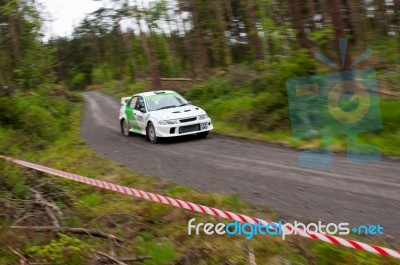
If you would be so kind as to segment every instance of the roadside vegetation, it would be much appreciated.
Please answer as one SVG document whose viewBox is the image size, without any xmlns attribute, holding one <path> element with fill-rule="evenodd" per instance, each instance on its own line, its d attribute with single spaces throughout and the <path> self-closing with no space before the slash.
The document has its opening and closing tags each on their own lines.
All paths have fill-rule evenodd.
<svg viewBox="0 0 400 265">
<path fill-rule="evenodd" d="M 180 89 L 187 99 L 206 110 L 212 119 L 215 127 L 214 131 L 221 134 L 232 136 L 302 148 L 316 148 L 321 146 L 320 139 L 304 140 L 293 137 L 290 128 L 290 117 L 288 107 L 288 100 L 285 82 L 289 77 L 305 76 L 317 73 L 323 73 L 329 70 L 319 65 L 317 61 L 305 53 L 299 53 L 295 58 L 283 60 L 270 66 L 265 73 L 260 73 L 249 67 L 242 65 L 234 65 L 224 72 L 217 74 L 205 81 L 199 81 L 186 88 Z M 383 92 L 380 96 L 380 108 L 382 116 L 382 130 L 371 132 L 363 132 L 358 136 L 359 143 L 365 143 L 374 145 L 381 150 L 382 154 L 389 156 L 400 156 L 400 106 L 400 95 L 394 94 L 388 89 L 387 85 L 394 81 L 397 77 L 387 77 L 378 71 L 378 81 Z M 115 81 L 104 82 L 100 89 L 106 93 L 118 97 L 128 96 L 152 89 L 149 82 L 143 81 L 132 84 L 129 80 Z M 345 152 L 347 148 L 347 139 L 345 135 L 336 135 L 333 139 L 332 151 Z M 371 60 L 372 65 L 376 64 L 376 59 L 382 53 L 378 50 Z M 391 64 L 394 68 L 397 64 Z"/>
<path fill-rule="evenodd" d="M 293 236 L 284 241 L 275 236 L 258 236 L 247 242 L 244 236 L 187 236 L 187 221 L 196 217 L 196 223 L 225 221 L 169 206 L 162 205 L 103 190 L 23 168 L 8 162 L 0 161 L 0 205 L 3 210 L 0 216 L 0 239 L 3 243 L 0 247 L 0 264 L 15 264 L 23 258 L 30 262 L 72 265 L 77 264 L 110 264 L 110 259 L 106 256 L 138 259 L 144 264 L 248 264 L 250 249 L 254 250 L 256 261 L 260 264 L 395 264 L 396 260 Z M 79 137 L 79 130 L 83 108 L 80 96 L 60 87 L 55 90 L 25 95 L 17 95 L 9 97 L 0 96 L 1 104 L 0 120 L 2 125 L 0 133 L 0 153 L 90 177 L 227 210 L 276 221 L 281 217 L 275 212 L 249 204 L 240 199 L 240 194 L 223 194 L 205 193 L 140 174 L 117 163 L 112 162 L 90 150 Z M 36 227 L 54 226 L 55 217 L 59 226 L 91 229 L 115 236 L 124 242 L 88 235 L 53 231 L 39 232 Z M 381 245 L 388 245 L 382 239 L 374 240 L 352 236 L 357 239 Z M 9 228 L 9 226 L 27 227 L 23 229 Z M 24 109 L 34 106 L 34 112 Z M 56 207 L 49 210 L 47 203 Z"/>
<path fill-rule="evenodd" d="M 286 94 L 274 91 L 273 89 L 259 92 L 255 91 L 250 87 L 245 85 L 235 89 L 234 84 L 227 79 L 215 79 L 194 86 L 186 93 L 186 97 L 206 110 L 212 118 L 215 125 L 215 131 L 222 134 L 269 142 L 302 148 L 315 148 L 321 145 L 320 139 L 304 140 L 293 137 L 290 128 L 290 121 L 287 98 Z M 382 154 L 392 156 L 400 156 L 400 149 L 396 147 L 400 145 L 400 99 L 396 98 L 383 96 L 380 100 L 380 107 L 383 125 L 382 130 L 371 132 L 361 132 L 358 139 L 359 143 L 372 144 L 381 150 Z M 345 152 L 347 147 L 347 139 L 345 135 L 335 135 L 333 141 L 333 151 Z"/>
</svg>

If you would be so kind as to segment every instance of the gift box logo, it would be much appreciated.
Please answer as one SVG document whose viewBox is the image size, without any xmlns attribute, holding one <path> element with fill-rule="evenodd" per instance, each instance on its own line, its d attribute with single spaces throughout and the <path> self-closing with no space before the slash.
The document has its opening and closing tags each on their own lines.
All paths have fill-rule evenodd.
<svg viewBox="0 0 400 265">
<path fill-rule="evenodd" d="M 287 80 L 286 84 L 288 96 L 291 122 L 292 136 L 299 139 L 321 139 L 321 148 L 306 150 L 299 154 L 299 165 L 303 167 L 310 167 L 319 168 L 332 166 L 332 154 L 331 145 L 333 136 L 343 134 L 347 136 L 347 161 L 352 162 L 376 162 L 381 160 L 380 151 L 372 145 L 358 144 L 358 135 L 363 132 L 376 131 L 382 129 L 382 122 L 380 110 L 377 79 L 375 70 L 371 68 L 364 68 L 355 70 L 334 72 L 325 74 L 292 78 Z M 339 39 L 339 44 L 343 68 L 346 57 L 347 39 Z M 366 50 L 350 67 L 355 66 L 371 54 L 371 50 Z M 337 68 L 326 56 L 319 52 L 316 57 L 331 66 Z"/>
</svg>

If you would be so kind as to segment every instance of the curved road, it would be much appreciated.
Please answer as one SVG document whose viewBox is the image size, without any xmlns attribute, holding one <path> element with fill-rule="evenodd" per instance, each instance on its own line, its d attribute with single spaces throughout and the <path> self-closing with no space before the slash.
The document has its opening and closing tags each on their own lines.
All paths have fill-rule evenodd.
<svg viewBox="0 0 400 265">
<path fill-rule="evenodd" d="M 400 239 L 400 162 L 385 159 L 379 163 L 347 163 L 345 155 L 335 155 L 333 168 L 329 170 L 318 170 L 301 168 L 297 166 L 298 151 L 269 144 L 230 138 L 212 134 L 206 139 L 198 139 L 194 137 L 177 138 L 154 145 L 147 142 L 143 136 L 124 137 L 120 133 L 118 119 L 119 99 L 97 92 L 84 93 L 86 108 L 81 130 L 82 137 L 92 149 L 114 160 L 147 174 L 202 190 L 226 194 L 238 191 L 244 198 L 273 210 L 286 217 L 287 221 L 295 220 L 316 222 L 320 219 L 323 223 L 334 222 L 348 222 L 352 226 L 363 224 L 379 224 L 385 227 L 383 233 Z"/>
</svg>

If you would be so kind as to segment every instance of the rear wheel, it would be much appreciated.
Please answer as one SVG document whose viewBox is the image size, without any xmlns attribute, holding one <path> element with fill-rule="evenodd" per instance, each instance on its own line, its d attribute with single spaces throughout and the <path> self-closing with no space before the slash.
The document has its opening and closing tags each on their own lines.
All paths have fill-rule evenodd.
<svg viewBox="0 0 400 265">
<path fill-rule="evenodd" d="M 128 123 L 124 118 L 121 122 L 121 133 L 128 137 L 129 136 L 133 134 L 129 131 L 130 127 Z"/>
<path fill-rule="evenodd" d="M 146 135 L 148 139 L 152 144 L 156 144 L 158 140 L 158 137 L 157 137 L 155 129 L 153 124 L 150 122 L 147 127 L 147 130 Z"/>
<path fill-rule="evenodd" d="M 197 136 L 200 138 L 206 138 L 208 136 L 209 132 L 210 131 L 207 131 L 203 132 L 197 133 Z"/>
</svg>

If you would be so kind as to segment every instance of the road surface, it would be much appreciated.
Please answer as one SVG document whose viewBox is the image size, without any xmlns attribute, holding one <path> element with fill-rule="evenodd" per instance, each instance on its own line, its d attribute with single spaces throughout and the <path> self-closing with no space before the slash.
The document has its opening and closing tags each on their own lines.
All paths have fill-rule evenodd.
<svg viewBox="0 0 400 265">
<path fill-rule="evenodd" d="M 232 138 L 211 134 L 205 140 L 194 137 L 187 137 L 164 141 L 156 145 L 149 144 L 143 136 L 124 137 L 119 132 L 118 113 L 120 106 L 119 99 L 97 92 L 84 93 L 85 103 L 85 112 L 81 130 L 82 137 L 91 148 L 111 159 L 117 161 L 146 174 L 169 180 L 204 191 L 209 191 L 227 195 L 237 191 L 243 198 L 276 211 L 283 216 L 289 216 L 287 222 L 293 220 L 329 223 L 350 222 L 350 228 L 360 225 L 381 224 L 384 228 L 383 233 L 391 238 L 400 238 L 400 162 L 392 159 L 385 159 L 378 163 L 347 163 L 345 155 L 334 155 L 334 167 L 328 170 L 307 169 L 298 167 L 297 160 L 298 151 L 269 144 Z"/>
</svg>

